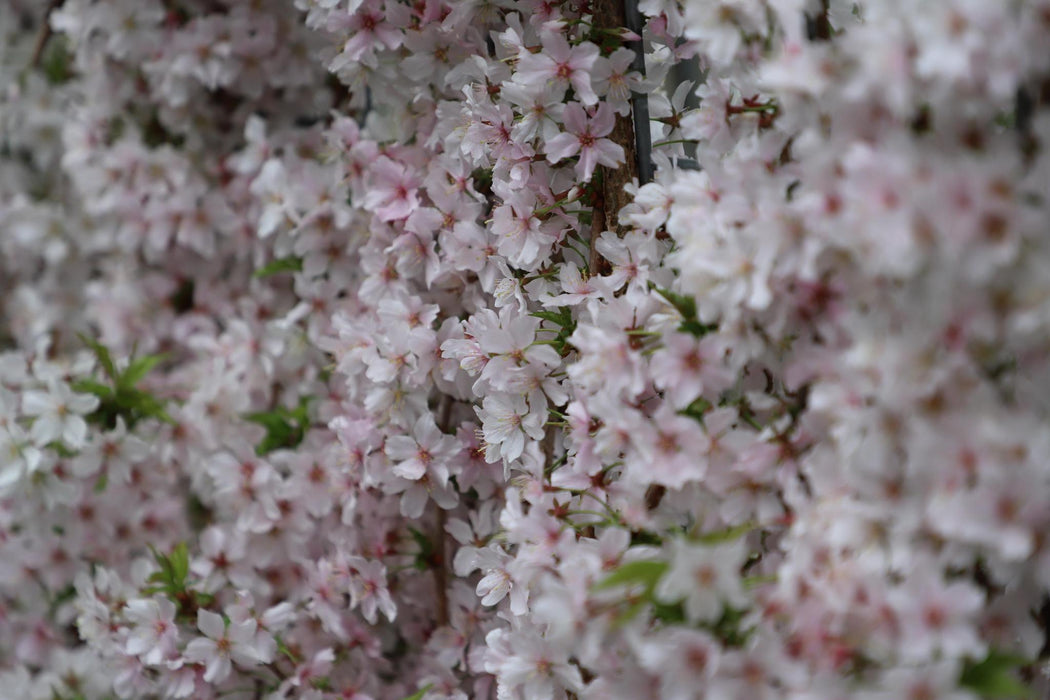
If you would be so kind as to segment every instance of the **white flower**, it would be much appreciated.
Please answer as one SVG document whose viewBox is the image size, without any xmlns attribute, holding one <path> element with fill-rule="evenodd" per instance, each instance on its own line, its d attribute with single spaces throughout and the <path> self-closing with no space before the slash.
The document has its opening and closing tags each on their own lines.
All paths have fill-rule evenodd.
<svg viewBox="0 0 1050 700">
<path fill-rule="evenodd" d="M 125 607 L 125 617 L 134 624 L 125 644 L 125 653 L 139 656 L 147 665 L 158 665 L 174 651 L 178 635 L 178 628 L 174 621 L 176 609 L 175 604 L 167 598 L 159 599 L 136 599 L 128 602 Z"/>
<path fill-rule="evenodd" d="M 742 587 L 740 571 L 746 557 L 746 552 L 742 540 L 713 546 L 697 545 L 678 539 L 671 542 L 671 565 L 656 587 L 656 596 L 663 602 L 672 603 L 684 600 L 686 615 L 692 621 L 714 621 L 720 617 L 726 605 L 742 607 L 749 603 Z"/>
<path fill-rule="evenodd" d="M 536 440 L 543 439 L 543 416 L 531 411 L 524 397 L 503 394 L 486 396 L 482 408 L 476 410 L 483 423 L 483 436 L 488 446 L 486 452 L 486 460 L 491 463 L 501 458 L 509 462 L 519 459 L 524 451 L 527 437 Z"/>
<path fill-rule="evenodd" d="M 65 383 L 56 380 L 49 383 L 48 391 L 32 390 L 25 393 L 23 397 L 23 410 L 27 415 L 36 416 L 29 434 L 36 445 L 43 446 L 60 439 L 69 447 L 76 449 L 84 445 L 87 435 L 87 424 L 82 416 L 95 410 L 99 404 L 99 398 L 90 394 L 77 394 Z"/>
<path fill-rule="evenodd" d="M 259 656 L 254 644 L 257 624 L 254 619 L 248 619 L 238 623 L 232 623 L 227 626 L 221 615 L 202 609 L 198 609 L 198 627 L 207 637 L 192 640 L 187 646 L 184 654 L 187 660 L 206 665 L 204 680 L 209 683 L 219 683 L 230 675 L 233 661 L 242 667 L 250 667 L 259 664 Z"/>
</svg>

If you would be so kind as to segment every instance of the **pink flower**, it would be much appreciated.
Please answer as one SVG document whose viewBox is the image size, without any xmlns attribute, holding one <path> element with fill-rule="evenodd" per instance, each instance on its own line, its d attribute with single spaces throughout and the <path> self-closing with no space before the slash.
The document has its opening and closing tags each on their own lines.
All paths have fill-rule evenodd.
<svg viewBox="0 0 1050 700">
<path fill-rule="evenodd" d="M 586 106 L 597 104 L 598 98 L 591 85 L 590 73 L 599 56 L 599 49 L 595 44 L 587 42 L 570 48 L 565 37 L 559 33 L 549 33 L 542 36 L 543 50 L 538 53 L 524 52 L 520 55 L 514 77 L 515 82 L 525 85 L 544 85 L 551 81 L 564 90 L 571 85 L 577 96 Z"/>
<path fill-rule="evenodd" d="M 443 434 L 437 426 L 431 413 L 426 413 L 415 422 L 412 436 L 396 435 L 389 438 L 385 446 L 386 454 L 396 463 L 392 472 L 405 479 L 414 480 L 422 479 L 428 471 L 433 470 L 447 479 L 448 474 L 447 463 L 455 450 L 455 441 L 451 436 Z"/>
<path fill-rule="evenodd" d="M 748 602 L 742 587 L 740 571 L 746 557 L 746 551 L 741 540 L 713 546 L 695 545 L 683 540 L 674 540 L 671 544 L 671 566 L 661 579 L 656 589 L 657 598 L 665 602 L 676 602 L 684 599 L 684 605 L 687 617 L 692 621 L 715 621 L 722 614 L 725 606 L 744 607 Z"/>
<path fill-rule="evenodd" d="M 382 155 L 369 170 L 372 175 L 370 187 L 365 197 L 363 205 L 374 212 L 382 221 L 392 221 L 407 218 L 419 206 L 418 189 L 420 182 L 416 174 L 409 171 L 406 166 Z"/>
<path fill-rule="evenodd" d="M 206 636 L 193 640 L 187 645 L 184 656 L 190 661 L 206 665 L 204 680 L 209 683 L 218 683 L 228 677 L 232 670 L 232 661 L 241 666 L 250 667 L 259 664 L 259 657 L 254 645 L 257 623 L 253 618 L 227 626 L 219 614 L 203 609 L 198 609 L 197 626 Z"/>
<path fill-rule="evenodd" d="M 393 621 L 397 613 L 397 608 L 388 590 L 386 568 L 381 562 L 367 560 L 356 556 L 350 558 L 348 564 L 350 568 L 350 591 L 352 608 L 361 607 L 361 613 L 368 622 L 374 624 L 377 619 L 377 610 L 381 610 L 389 621 Z"/>
<path fill-rule="evenodd" d="M 722 391 L 730 387 L 735 377 L 725 361 L 726 348 L 716 335 L 699 339 L 691 335 L 676 332 L 663 336 L 664 347 L 653 354 L 650 367 L 656 386 L 664 391 L 667 398 L 675 408 L 684 408 L 701 395 L 716 396 Z"/>
<path fill-rule="evenodd" d="M 125 653 L 136 655 L 147 665 L 158 665 L 174 651 L 178 635 L 178 628 L 174 620 L 176 608 L 173 602 L 165 597 L 158 599 L 138 599 L 129 601 L 125 607 L 125 616 L 133 625 L 125 644 Z"/>
<path fill-rule="evenodd" d="M 68 384 L 58 381 L 52 381 L 47 391 L 31 390 L 24 394 L 22 404 L 25 414 L 36 417 L 29 434 L 35 444 L 41 446 L 60 439 L 68 446 L 75 449 L 84 445 L 89 430 L 83 416 L 90 413 L 99 405 L 99 399 L 94 395 L 73 393 Z"/>
<path fill-rule="evenodd" d="M 579 160 L 575 167 L 576 174 L 582 181 L 589 181 L 597 165 L 612 167 L 624 162 L 625 153 L 622 147 L 609 139 L 603 138 L 612 132 L 615 122 L 615 116 L 611 107 L 603 103 L 589 116 L 581 104 L 574 102 L 567 105 L 564 112 L 564 125 L 567 130 L 551 139 L 546 143 L 546 155 L 549 162 L 556 163 L 566 158 L 579 155 Z"/>
</svg>

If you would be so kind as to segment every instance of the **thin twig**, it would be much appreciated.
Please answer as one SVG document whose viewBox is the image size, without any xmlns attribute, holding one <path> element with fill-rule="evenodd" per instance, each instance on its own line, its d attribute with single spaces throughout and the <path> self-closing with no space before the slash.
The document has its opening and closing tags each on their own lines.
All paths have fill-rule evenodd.
<svg viewBox="0 0 1050 700">
<path fill-rule="evenodd" d="M 432 563 L 434 573 L 437 603 L 436 612 L 437 623 L 439 627 L 447 626 L 450 620 L 448 598 L 448 591 L 449 587 L 446 536 L 447 515 L 444 509 L 438 506 L 435 538 L 435 551 Z M 453 400 L 451 396 L 446 394 L 442 396 L 439 408 L 439 427 L 441 431 L 447 433 L 451 428 L 450 423 Z"/>
<path fill-rule="evenodd" d="M 43 20 L 43 24 L 37 37 L 29 65 L 30 69 L 34 69 L 38 67 L 42 58 L 43 52 L 53 33 L 50 23 L 50 15 L 63 4 L 65 0 L 50 0 L 45 12 Z"/>
<path fill-rule="evenodd" d="M 601 274 L 609 272 L 607 263 L 597 254 L 594 243 L 604 230 L 610 229 L 620 236 L 626 233 L 627 227 L 622 225 L 618 218 L 619 212 L 630 201 L 624 187 L 633 181 L 644 183 L 640 166 L 641 161 L 649 163 L 648 114 L 647 102 L 632 99 L 634 117 L 617 115 L 613 130 L 608 138 L 623 148 L 625 156 L 624 165 L 618 168 L 600 167 L 602 186 L 594 211 L 591 230 L 590 274 Z M 634 0 L 595 0 L 593 11 L 594 26 L 601 29 L 621 30 L 628 26 L 628 4 L 633 8 L 633 13 L 637 12 Z M 634 67 L 644 69 L 639 42 L 631 42 L 635 55 Z M 644 157 L 640 160 L 638 151 L 639 137 L 643 132 L 646 136 Z M 640 18 L 631 16 L 638 26 L 636 33 L 640 32 Z"/>
</svg>

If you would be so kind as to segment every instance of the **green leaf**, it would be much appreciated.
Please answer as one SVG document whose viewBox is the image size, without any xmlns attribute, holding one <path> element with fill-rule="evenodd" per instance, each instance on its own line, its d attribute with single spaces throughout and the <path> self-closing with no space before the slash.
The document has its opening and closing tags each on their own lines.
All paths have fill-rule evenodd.
<svg viewBox="0 0 1050 700">
<path fill-rule="evenodd" d="M 686 616 L 684 606 L 681 602 L 668 604 L 664 603 L 654 602 L 652 605 L 652 612 L 653 618 L 672 624 L 680 624 L 686 621 Z"/>
<path fill-rule="evenodd" d="M 753 522 L 746 522 L 742 524 L 721 530 L 701 534 L 690 539 L 703 544 L 712 545 L 721 544 L 735 540 L 758 528 L 758 524 Z"/>
<path fill-rule="evenodd" d="M 692 402 L 689 406 L 679 411 L 679 415 L 687 416 L 703 424 L 704 415 L 713 405 L 707 400 L 701 397 Z"/>
<path fill-rule="evenodd" d="M 72 384 L 76 391 L 93 394 L 101 400 L 97 409 L 86 417 L 90 422 L 101 425 L 107 429 L 115 428 L 118 418 L 123 418 L 128 428 L 133 428 L 138 421 L 147 418 L 154 418 L 171 423 L 175 423 L 165 410 L 165 402 L 149 393 L 136 388 L 136 384 L 165 359 L 166 355 L 149 355 L 137 358 L 132 356 L 124 372 L 119 371 L 108 348 L 97 341 L 80 334 L 80 339 L 92 350 L 112 386 L 92 379 L 81 379 Z"/>
<path fill-rule="evenodd" d="M 119 384 L 121 387 L 133 388 L 151 371 L 161 362 L 168 358 L 164 355 L 147 355 L 142 357 L 132 359 L 129 364 L 126 370 L 121 374 Z"/>
<path fill-rule="evenodd" d="M 263 278 L 277 274 L 288 272 L 298 272 L 302 270 L 302 258 L 293 256 L 274 260 L 254 272 L 252 277 L 259 278 Z"/>
<path fill-rule="evenodd" d="M 1021 682 L 1015 675 L 1016 670 L 1031 663 L 1031 661 L 1021 656 L 1001 652 L 992 649 L 984 659 L 978 662 L 968 661 L 964 667 L 959 680 L 959 685 L 986 698 L 1005 699 L 1015 699 L 1034 698 L 1035 694 L 1033 690 Z"/>
<path fill-rule="evenodd" d="M 181 542 L 177 544 L 169 558 L 175 580 L 180 583 L 184 583 L 189 573 L 189 555 L 188 548 L 185 542 Z"/>
<path fill-rule="evenodd" d="M 690 319 L 682 321 L 678 328 L 678 331 L 691 334 L 697 337 L 702 337 L 718 329 L 717 324 L 704 324 L 695 319 Z"/>
<path fill-rule="evenodd" d="M 66 39 L 61 36 L 52 36 L 41 60 L 41 67 L 48 82 L 53 85 L 60 85 L 70 80 L 73 76 L 73 58 L 69 51 Z"/>
<path fill-rule="evenodd" d="M 619 628 L 631 621 L 647 607 L 649 603 L 644 597 L 633 601 L 614 618 L 612 622 L 614 628 Z"/>
<path fill-rule="evenodd" d="M 283 654 L 294 664 L 299 664 L 301 660 L 298 655 L 289 648 L 280 635 L 275 635 L 274 638 L 279 652 Z"/>
<path fill-rule="evenodd" d="M 113 394 L 112 388 L 94 380 L 88 379 L 82 379 L 74 381 L 70 387 L 77 393 L 89 393 L 97 396 L 101 399 L 107 398 Z"/>
<path fill-rule="evenodd" d="M 77 451 L 69 448 L 62 443 L 57 441 L 46 444 L 46 448 L 50 449 L 63 458 L 70 458 L 75 457 L 80 453 Z"/>
<path fill-rule="evenodd" d="M 421 570 L 427 568 L 429 559 L 434 555 L 434 545 L 427 536 L 415 528 L 408 528 L 408 532 L 412 534 L 412 538 L 416 540 L 416 544 L 419 545 L 419 554 L 416 555 L 416 568 Z"/>
<path fill-rule="evenodd" d="M 697 319 L 697 309 L 695 297 L 679 294 L 668 289 L 652 285 L 652 289 L 665 298 L 682 316 L 687 321 Z"/>
<path fill-rule="evenodd" d="M 310 424 L 308 409 L 309 397 L 302 397 L 297 406 L 293 408 L 279 407 L 271 411 L 250 413 L 243 416 L 245 420 L 259 424 L 266 429 L 266 435 L 256 448 L 256 453 L 261 456 L 278 449 L 293 449 L 301 443 Z"/>
<path fill-rule="evenodd" d="M 428 684 L 412 694 L 402 699 L 405 700 L 421 700 L 426 694 L 433 686 L 433 684 Z"/>
<path fill-rule="evenodd" d="M 664 297 L 679 313 L 683 319 L 677 330 L 681 332 L 691 334 L 697 337 L 702 337 L 717 329 L 717 324 L 704 324 L 698 318 L 698 312 L 695 298 L 689 295 L 683 295 L 650 283 L 649 288 Z"/>
<path fill-rule="evenodd" d="M 740 647 L 745 644 L 752 633 L 754 629 L 743 629 L 742 625 L 746 610 L 726 606 L 721 617 L 710 628 L 713 634 L 717 637 L 726 645 L 732 647 Z"/>
<path fill-rule="evenodd" d="M 571 312 L 567 307 L 563 307 L 558 311 L 538 311 L 530 313 L 531 316 L 549 321 L 559 326 L 565 327 L 575 324 Z"/>
<path fill-rule="evenodd" d="M 623 585 L 643 584 L 648 592 L 654 589 L 659 580 L 669 568 L 669 564 L 663 561 L 643 560 L 624 563 L 602 581 L 595 584 L 594 589 L 601 590 Z"/>
<path fill-rule="evenodd" d="M 97 341 L 86 336 L 78 333 L 78 338 L 92 350 L 106 374 L 112 381 L 116 382 L 118 377 L 118 373 L 109 350 L 103 345 Z"/>
<path fill-rule="evenodd" d="M 149 548 L 160 570 L 152 573 L 148 578 L 146 582 L 160 584 L 143 591 L 150 593 L 163 592 L 171 594 L 183 593 L 186 589 L 186 582 L 189 572 L 189 553 L 186 544 L 181 542 L 174 547 L 171 555 L 165 555 L 159 552 L 150 544 Z"/>
</svg>

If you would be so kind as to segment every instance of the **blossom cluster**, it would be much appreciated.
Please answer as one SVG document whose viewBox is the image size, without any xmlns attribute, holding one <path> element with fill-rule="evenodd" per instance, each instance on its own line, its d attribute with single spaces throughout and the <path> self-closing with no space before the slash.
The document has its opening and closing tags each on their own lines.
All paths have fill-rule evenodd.
<svg viewBox="0 0 1050 700">
<path fill-rule="evenodd" d="M 1050 53 L 1048 0 L 909 2 L 902 0 L 641 0 L 625 9 L 613 0 L 8 0 L 0 19 L 0 697 L 52 700 L 133 698 L 430 700 L 979 699 L 1045 691 L 1050 640 L 1050 406 L 1050 210 Z"/>
</svg>

